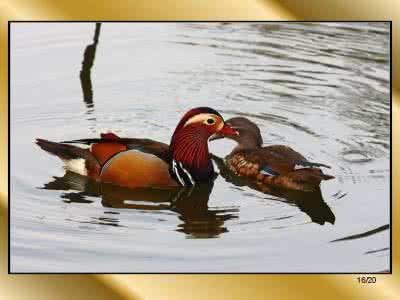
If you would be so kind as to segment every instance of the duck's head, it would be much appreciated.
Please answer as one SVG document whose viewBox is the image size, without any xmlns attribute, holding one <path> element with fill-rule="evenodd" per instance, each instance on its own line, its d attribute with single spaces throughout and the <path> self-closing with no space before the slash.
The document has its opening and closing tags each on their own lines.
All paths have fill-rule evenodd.
<svg viewBox="0 0 400 300">
<path fill-rule="evenodd" d="M 242 149 L 247 148 L 257 148 L 262 146 L 263 142 L 260 130 L 256 124 L 250 120 L 244 117 L 235 117 L 227 120 L 225 123 L 227 125 L 233 130 L 234 130 L 239 134 L 233 135 L 227 135 L 222 132 L 217 132 L 209 139 L 210 141 L 219 139 L 224 138 L 228 138 L 233 140 L 237 142 Z"/>
<path fill-rule="evenodd" d="M 212 170 L 212 164 L 209 158 L 208 145 L 209 138 L 215 134 L 221 134 L 225 136 L 237 135 L 238 133 L 225 123 L 223 117 L 214 109 L 207 107 L 199 107 L 190 110 L 182 117 L 173 134 L 170 145 L 170 151 L 172 155 L 172 159 L 178 164 L 180 163 L 188 170 L 193 173 L 206 174 L 203 176 L 209 176 Z"/>
<path fill-rule="evenodd" d="M 238 133 L 225 123 L 222 116 L 215 110 L 211 108 L 207 107 L 197 107 L 199 108 L 194 108 L 185 113 L 185 114 L 181 119 L 176 128 L 172 137 L 172 141 L 179 135 L 185 132 L 191 132 L 197 134 L 206 140 L 213 135 L 219 133 L 228 136 L 237 135 Z"/>
</svg>

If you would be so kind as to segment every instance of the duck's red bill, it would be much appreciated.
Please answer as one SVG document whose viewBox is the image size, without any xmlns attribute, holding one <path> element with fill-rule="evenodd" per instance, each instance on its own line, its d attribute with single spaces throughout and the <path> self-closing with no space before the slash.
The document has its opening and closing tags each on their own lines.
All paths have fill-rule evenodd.
<svg viewBox="0 0 400 300">
<path fill-rule="evenodd" d="M 230 126 L 225 123 L 223 127 L 218 133 L 224 135 L 224 136 L 235 135 L 239 135 L 239 133 L 235 130 L 230 127 Z"/>
</svg>

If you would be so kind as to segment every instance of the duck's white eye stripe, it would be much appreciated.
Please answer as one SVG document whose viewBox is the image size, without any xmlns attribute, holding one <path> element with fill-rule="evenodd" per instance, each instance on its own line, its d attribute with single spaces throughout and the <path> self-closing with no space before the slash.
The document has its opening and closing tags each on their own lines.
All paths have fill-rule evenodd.
<svg viewBox="0 0 400 300">
<path fill-rule="evenodd" d="M 191 124 L 199 122 L 204 122 L 208 119 L 213 119 L 215 123 L 216 121 L 216 120 L 220 117 L 214 114 L 205 113 L 201 113 L 201 114 L 196 115 L 191 118 L 185 122 L 184 127 L 185 127 Z"/>
</svg>

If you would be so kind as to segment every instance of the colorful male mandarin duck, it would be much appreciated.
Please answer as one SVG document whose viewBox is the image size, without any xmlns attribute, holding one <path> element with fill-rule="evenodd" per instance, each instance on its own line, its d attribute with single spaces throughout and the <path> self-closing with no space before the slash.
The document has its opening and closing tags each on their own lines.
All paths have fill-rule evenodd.
<svg viewBox="0 0 400 300">
<path fill-rule="evenodd" d="M 198 183 L 206 183 L 216 177 L 208 149 L 208 140 L 213 134 L 220 133 L 226 136 L 234 135 L 238 133 L 224 123 L 222 116 L 215 110 L 207 107 L 199 107 L 188 111 L 179 122 L 172 136 L 170 145 L 148 139 L 126 138 L 121 138 L 112 133 L 104 134 L 98 139 L 85 139 L 69 141 L 58 143 L 37 138 L 36 143 L 44 150 L 61 158 L 66 163 L 66 169 L 82 175 L 86 175 L 100 182 L 107 182 L 130 188 L 143 187 L 159 187 L 192 186 Z M 89 150 L 72 145 L 67 145 L 73 143 L 90 145 Z"/>
<path fill-rule="evenodd" d="M 305 191 L 315 190 L 320 184 L 322 180 L 334 179 L 334 176 L 324 174 L 319 167 L 331 168 L 324 164 L 310 162 L 299 153 L 287 146 L 281 145 L 262 146 L 263 142 L 261 135 L 260 130 L 256 124 L 244 117 L 236 117 L 228 120 L 225 124 L 240 134 L 236 135 L 226 135 L 222 132 L 217 133 L 209 139 L 213 140 L 225 137 L 235 140 L 238 144 L 233 150 L 225 159 L 225 163 L 230 170 L 237 175 L 253 179 L 260 184 L 283 187 L 290 189 Z"/>
</svg>

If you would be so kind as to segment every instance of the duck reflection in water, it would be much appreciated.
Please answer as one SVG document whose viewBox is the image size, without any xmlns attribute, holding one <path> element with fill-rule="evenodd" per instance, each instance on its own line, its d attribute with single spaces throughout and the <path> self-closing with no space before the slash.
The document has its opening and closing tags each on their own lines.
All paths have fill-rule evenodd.
<svg viewBox="0 0 400 300">
<path fill-rule="evenodd" d="M 90 203 L 94 202 L 87 197 L 99 197 L 103 206 L 105 207 L 151 211 L 171 211 L 176 213 L 181 221 L 176 230 L 185 234 L 190 238 L 208 238 L 219 237 L 222 233 L 229 232 L 225 225 L 225 221 L 238 218 L 239 209 L 236 207 L 222 208 L 209 208 L 208 201 L 213 188 L 213 183 L 197 185 L 192 187 L 174 188 L 159 189 L 155 188 L 143 188 L 131 189 L 120 187 L 106 183 L 99 183 L 94 181 L 87 177 L 68 171 L 61 177 L 54 177 L 54 180 L 44 185 L 43 189 L 50 190 L 56 190 L 67 191 L 61 196 L 66 203 Z M 97 222 L 100 225 L 105 223 Z"/>
<path fill-rule="evenodd" d="M 274 186 L 262 185 L 257 184 L 254 180 L 241 176 L 237 176 L 233 172 L 229 170 L 222 158 L 212 155 L 212 158 L 219 168 L 220 174 L 226 181 L 238 186 L 246 186 L 259 191 L 279 198 L 284 202 L 297 206 L 301 211 L 305 213 L 311 218 L 312 222 L 323 225 L 327 222 L 333 224 L 335 223 L 335 216 L 330 208 L 326 203 L 323 198 L 321 191 L 319 187 L 311 191 L 307 191 L 291 190 Z"/>
</svg>

